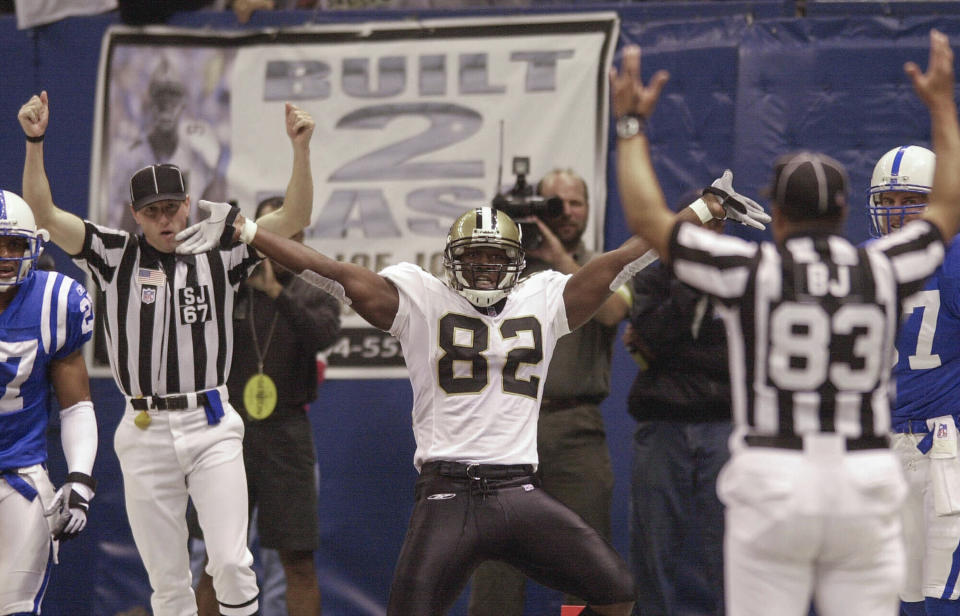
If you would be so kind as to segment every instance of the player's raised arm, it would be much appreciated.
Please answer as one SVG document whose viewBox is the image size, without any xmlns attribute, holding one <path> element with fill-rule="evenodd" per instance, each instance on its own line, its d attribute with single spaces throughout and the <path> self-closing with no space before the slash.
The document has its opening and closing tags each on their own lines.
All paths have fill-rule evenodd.
<svg viewBox="0 0 960 616">
<path fill-rule="evenodd" d="M 916 93 L 930 110 L 932 142 L 936 157 L 933 183 L 928 206 L 923 216 L 938 226 L 947 242 L 960 230 L 960 172 L 960 131 L 954 94 L 954 56 L 946 35 L 934 29 L 930 33 L 930 49 L 928 67 L 925 73 L 913 62 L 905 63 L 905 71 L 912 80 Z"/>
<path fill-rule="evenodd" d="M 27 139 L 23 178 L 23 197 L 33 210 L 37 226 L 49 231 L 52 241 L 69 254 L 76 255 L 82 250 L 85 233 L 85 229 L 82 219 L 57 207 L 54 203 L 43 160 L 43 140 L 49 124 L 49 105 L 47 91 L 43 91 L 38 95 L 32 96 L 21 108 L 18 114 L 18 119 Z"/>
<path fill-rule="evenodd" d="M 363 267 L 349 263 L 343 263 L 330 258 L 301 243 L 283 237 L 266 229 L 261 228 L 242 216 L 237 216 L 235 226 L 241 241 L 249 244 L 274 261 L 296 273 L 311 271 L 326 280 L 325 290 L 342 300 L 344 295 L 350 300 L 351 306 L 358 314 L 375 327 L 389 331 L 399 308 L 399 293 L 396 287 L 385 278 Z"/>
<path fill-rule="evenodd" d="M 568 324 L 572 331 L 590 319 L 607 300 L 610 295 L 629 280 L 635 274 L 658 258 L 656 251 L 651 250 L 648 242 L 637 236 L 633 236 L 618 248 L 598 256 L 574 273 L 564 288 L 564 303 L 566 308 Z M 678 221 L 698 222 L 698 216 L 692 208 L 686 208 L 675 216 Z M 722 213 L 722 209 L 715 197 L 706 197 L 712 203 L 711 207 Z"/>
<path fill-rule="evenodd" d="M 283 205 L 278 209 L 262 217 L 258 222 L 262 227 L 286 237 L 293 235 L 309 225 L 313 206 L 313 187 L 310 157 L 310 142 L 315 126 L 315 122 L 310 114 L 290 103 L 285 104 L 285 121 L 286 131 L 293 149 L 293 162 L 291 175 L 286 191 Z"/>
</svg>

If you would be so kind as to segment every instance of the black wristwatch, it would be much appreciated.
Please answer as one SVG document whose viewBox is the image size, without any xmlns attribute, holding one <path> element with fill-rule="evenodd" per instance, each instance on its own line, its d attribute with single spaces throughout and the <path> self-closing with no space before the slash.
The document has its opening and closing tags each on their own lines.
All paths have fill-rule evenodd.
<svg viewBox="0 0 960 616">
<path fill-rule="evenodd" d="M 633 138 L 644 130 L 646 122 L 646 118 L 640 114 L 634 113 L 629 113 L 622 116 L 616 120 L 616 131 L 618 138 L 623 139 Z"/>
</svg>

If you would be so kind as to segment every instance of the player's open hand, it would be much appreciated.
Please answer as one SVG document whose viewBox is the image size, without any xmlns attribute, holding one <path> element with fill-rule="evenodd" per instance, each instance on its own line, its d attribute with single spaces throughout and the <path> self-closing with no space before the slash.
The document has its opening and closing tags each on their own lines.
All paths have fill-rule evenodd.
<svg viewBox="0 0 960 616">
<path fill-rule="evenodd" d="M 286 103 L 285 107 L 286 119 L 286 128 L 288 136 L 295 145 L 308 145 L 315 126 L 314 120 L 309 113 L 290 103 Z"/>
<path fill-rule="evenodd" d="M 207 218 L 179 232 L 174 238 L 181 243 L 175 249 L 178 254 L 199 254 L 217 248 L 228 248 L 232 243 L 235 230 L 233 224 L 240 212 L 239 208 L 228 203 L 221 203 L 201 200 L 197 203 L 199 209 L 210 214 Z"/>
<path fill-rule="evenodd" d="M 933 28 L 930 32 L 930 50 L 927 71 L 923 73 L 915 62 L 907 62 L 903 67 L 912 82 L 915 90 L 920 99 L 929 107 L 939 104 L 954 105 L 954 81 L 953 54 L 947 35 Z"/>
<path fill-rule="evenodd" d="M 664 70 L 657 71 L 650 80 L 648 84 L 644 85 L 640 76 L 640 65 L 641 51 L 639 46 L 629 44 L 623 51 L 620 72 L 611 67 L 610 73 L 611 95 L 614 117 L 618 118 L 629 113 L 636 113 L 646 118 L 650 117 L 660 96 L 662 90 L 669 78 L 669 73 Z"/>
<path fill-rule="evenodd" d="M 43 90 L 39 95 L 33 95 L 20 109 L 18 115 L 18 119 L 25 134 L 29 137 L 42 137 L 46 132 L 49 120 L 49 108 L 47 91 Z"/>
<path fill-rule="evenodd" d="M 716 205 L 707 204 L 715 218 L 724 218 L 736 221 L 762 231 L 767 223 L 771 222 L 771 218 L 757 202 L 736 192 L 732 184 L 733 174 L 731 170 L 727 169 L 722 176 L 713 182 L 710 187 L 704 189 L 704 193 L 716 195 L 719 200 L 719 204 L 723 211 L 722 216 L 715 211 Z"/>
<path fill-rule="evenodd" d="M 94 494 L 92 489 L 82 484 L 74 482 L 67 482 L 56 492 L 53 504 L 44 512 L 46 516 L 53 516 L 50 526 L 53 539 L 60 541 L 66 541 L 76 537 L 86 527 L 89 503 Z"/>
</svg>

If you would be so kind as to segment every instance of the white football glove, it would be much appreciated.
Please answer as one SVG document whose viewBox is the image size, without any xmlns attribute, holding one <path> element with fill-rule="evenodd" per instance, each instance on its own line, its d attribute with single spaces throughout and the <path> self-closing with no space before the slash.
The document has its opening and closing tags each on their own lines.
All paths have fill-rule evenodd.
<svg viewBox="0 0 960 616">
<path fill-rule="evenodd" d="M 94 497 L 94 490 L 87 485 L 81 483 L 68 481 L 56 492 L 53 504 L 45 512 L 45 516 L 54 516 L 54 520 L 51 526 L 52 539 L 63 542 L 75 538 L 86 527 L 89 502 Z"/>
<path fill-rule="evenodd" d="M 185 229 L 177 234 L 175 239 L 181 242 L 176 248 L 176 252 L 182 254 L 200 254 L 216 248 L 227 248 L 230 244 L 234 233 L 233 224 L 235 219 L 240 212 L 239 208 L 228 203 L 213 202 L 204 200 L 199 200 L 198 208 L 210 214 L 208 218 Z"/>
<path fill-rule="evenodd" d="M 758 203 L 751 199 L 737 193 L 732 186 L 733 174 L 731 170 L 727 169 L 722 176 L 713 182 L 710 187 L 704 189 L 704 194 L 712 194 L 719 197 L 724 208 L 727 219 L 734 220 L 748 226 L 761 230 L 765 229 L 765 225 L 770 222 L 771 218 Z"/>
</svg>

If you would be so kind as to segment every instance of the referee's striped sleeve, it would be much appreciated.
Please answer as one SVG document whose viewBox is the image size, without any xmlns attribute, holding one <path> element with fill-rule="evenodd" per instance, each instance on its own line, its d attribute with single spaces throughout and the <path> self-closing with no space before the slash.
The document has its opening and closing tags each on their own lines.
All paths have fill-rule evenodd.
<svg viewBox="0 0 960 616">
<path fill-rule="evenodd" d="M 670 246 L 670 263 L 677 278 L 695 288 L 723 300 L 732 300 L 742 297 L 745 293 L 757 255 L 758 245 L 732 236 L 721 235 L 685 221 L 676 225 L 672 234 Z"/>
<path fill-rule="evenodd" d="M 123 256 L 125 246 L 130 236 L 128 232 L 108 228 L 84 220 L 85 234 L 83 245 L 79 254 L 72 257 L 81 265 L 86 265 L 98 287 L 102 289 L 112 283 L 117 267 Z"/>
</svg>

